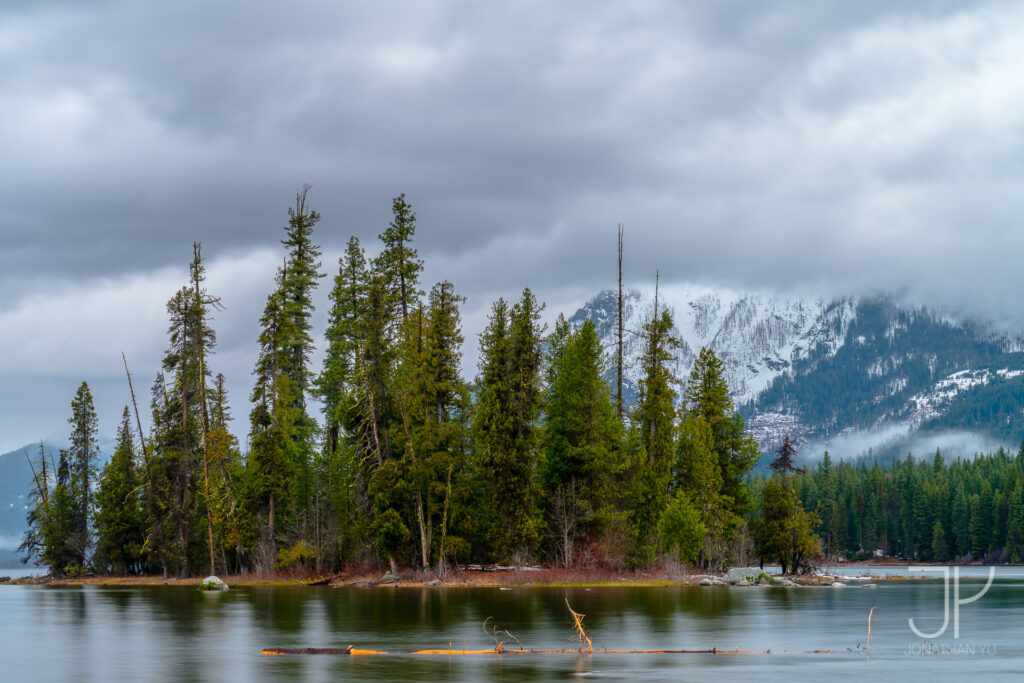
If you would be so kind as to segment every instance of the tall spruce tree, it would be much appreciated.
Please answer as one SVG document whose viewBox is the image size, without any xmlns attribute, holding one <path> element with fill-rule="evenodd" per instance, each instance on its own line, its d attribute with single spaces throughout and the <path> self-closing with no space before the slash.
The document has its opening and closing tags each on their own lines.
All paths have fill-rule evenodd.
<svg viewBox="0 0 1024 683">
<path fill-rule="evenodd" d="M 684 408 L 687 413 L 700 416 L 710 426 L 713 448 L 717 456 L 722 480 L 721 496 L 724 508 L 738 519 L 743 517 L 750 509 L 752 500 L 745 478 L 759 457 L 757 442 L 746 431 L 744 420 L 734 408 L 724 376 L 722 363 L 710 348 L 704 347 L 699 353 L 686 386 Z"/>
<path fill-rule="evenodd" d="M 639 383 L 638 401 L 633 413 L 633 423 L 639 450 L 635 453 L 628 506 L 634 541 L 633 562 L 644 567 L 653 561 L 657 546 L 656 530 L 666 505 L 674 449 L 675 393 L 673 386 L 677 381 L 669 368 L 679 341 L 672 335 L 673 321 L 669 311 L 657 312 L 657 305 L 652 319 L 646 324 L 644 333 L 645 347 L 641 359 L 642 376 Z"/>
<path fill-rule="evenodd" d="M 282 244 L 288 250 L 284 263 L 277 273 L 275 290 L 270 293 L 260 323 L 260 350 L 254 372 L 256 380 L 252 396 L 253 408 L 250 415 L 250 454 L 247 465 L 247 477 L 261 517 L 257 563 L 264 572 L 276 566 L 279 540 L 297 544 L 313 536 L 315 477 L 314 454 L 317 426 L 306 410 L 307 398 L 313 378 L 309 365 L 314 343 L 311 335 L 312 295 L 321 277 L 318 246 L 312 242 L 313 229 L 321 217 L 308 206 L 309 185 L 296 194 L 296 205 L 288 211 L 289 219 Z M 282 515 L 287 522 L 289 534 L 279 539 Z"/>
<path fill-rule="evenodd" d="M 95 565 L 97 569 L 121 574 L 136 573 L 141 570 L 142 547 L 145 539 L 145 521 L 139 493 L 137 460 L 133 443 L 128 407 L 125 406 L 117 435 L 117 444 L 113 454 L 103 470 L 95 497 L 96 509 L 97 544 Z"/>
<path fill-rule="evenodd" d="M 386 285 L 387 296 L 394 313 L 391 317 L 396 327 L 404 326 L 408 323 L 410 311 L 416 306 L 422 293 L 418 289 L 419 275 L 423 267 L 416 250 L 410 246 L 414 237 L 416 216 L 404 193 L 393 199 L 392 207 L 393 217 L 386 229 L 379 237 L 383 245 L 380 255 L 375 259 L 374 266 L 375 271 L 381 274 Z"/>
<path fill-rule="evenodd" d="M 434 528 L 440 526 L 442 538 L 446 532 L 446 520 L 443 513 L 449 473 L 458 465 L 461 471 L 461 455 L 464 438 L 464 426 L 461 421 L 468 395 L 459 375 L 462 337 L 458 304 L 464 299 L 456 294 L 451 282 L 441 282 L 431 289 L 428 309 L 418 308 L 411 312 L 404 338 L 400 368 L 395 380 L 400 397 L 398 403 L 405 446 L 404 453 L 415 512 L 415 524 L 419 530 L 420 563 L 426 568 L 432 565 L 432 557 L 437 556 L 440 569 L 444 569 L 443 549 L 439 544 L 434 552 Z"/>
<path fill-rule="evenodd" d="M 80 567 L 86 567 L 93 548 L 92 528 L 93 514 L 92 498 L 96 474 L 96 461 L 100 455 L 97 441 L 98 421 L 91 392 L 87 383 L 83 381 L 76 392 L 71 404 L 72 412 L 69 422 L 72 428 L 69 437 L 70 445 L 68 451 L 71 467 L 70 482 L 71 494 L 75 502 L 75 517 L 71 543 L 74 550 L 73 563 Z"/>
<path fill-rule="evenodd" d="M 297 478 L 293 513 L 301 526 L 300 535 L 303 540 L 310 535 L 314 485 L 313 459 L 316 445 L 317 422 L 306 412 L 307 398 L 313 377 L 309 364 L 314 347 L 310 319 L 314 309 L 312 295 L 324 273 L 320 272 L 319 247 L 312 242 L 313 229 L 320 220 L 319 214 L 308 207 L 308 184 L 296 196 L 296 206 L 288 212 L 289 220 L 282 243 L 288 251 L 280 282 L 283 312 L 289 323 L 284 329 L 288 334 L 281 340 L 282 354 L 281 372 L 287 377 L 294 412 L 292 424 L 288 438 L 293 442 L 292 451 Z"/>
<path fill-rule="evenodd" d="M 551 342 L 551 359 L 543 427 L 543 461 L 542 480 L 548 536 L 556 541 L 556 556 L 566 567 L 573 563 L 577 538 L 594 539 L 612 512 L 614 497 L 612 489 L 613 478 L 620 470 L 621 439 L 620 428 L 609 390 L 603 379 L 601 369 L 601 345 L 592 321 L 587 320 L 575 331 L 569 333 L 564 318 L 559 317 Z"/>
<path fill-rule="evenodd" d="M 538 445 L 537 423 L 541 406 L 540 372 L 541 368 L 541 337 L 543 330 L 539 323 L 540 309 L 530 289 L 525 289 L 521 299 L 512 308 L 501 298 L 493 306 L 488 325 L 481 337 L 480 376 L 477 383 L 478 396 L 473 425 L 477 472 L 489 485 L 491 501 L 485 525 L 494 556 L 501 560 L 523 560 L 535 551 L 539 535 L 535 496 L 535 474 Z"/>
</svg>

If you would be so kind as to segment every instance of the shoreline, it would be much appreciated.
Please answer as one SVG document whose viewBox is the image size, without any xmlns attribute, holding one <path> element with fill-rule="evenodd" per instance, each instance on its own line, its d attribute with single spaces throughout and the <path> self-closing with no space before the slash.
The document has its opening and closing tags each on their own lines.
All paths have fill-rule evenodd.
<svg viewBox="0 0 1024 683">
<path fill-rule="evenodd" d="M 700 586 L 702 581 L 713 581 L 714 586 L 727 585 L 722 574 L 699 572 L 667 572 L 663 570 L 624 572 L 529 567 L 520 569 L 505 568 L 453 570 L 443 577 L 421 570 L 405 570 L 394 576 L 371 570 L 350 570 L 337 573 L 315 573 L 235 574 L 220 577 L 231 587 L 429 588 L 587 588 Z M 205 577 L 164 577 L 160 575 L 131 576 L 93 575 L 59 578 L 47 575 L 38 577 L 19 577 L 0 583 L 6 585 L 129 587 L 150 587 L 177 586 L 198 588 Z M 838 566 L 820 567 L 815 574 L 771 575 L 772 585 L 829 586 L 837 582 L 848 582 L 852 585 L 888 581 L 902 581 L 935 578 L 928 576 L 848 576 L 832 574 L 845 568 L 860 568 L 872 566 L 900 566 L 905 563 L 843 563 Z M 928 565 L 940 569 L 948 565 Z"/>
</svg>

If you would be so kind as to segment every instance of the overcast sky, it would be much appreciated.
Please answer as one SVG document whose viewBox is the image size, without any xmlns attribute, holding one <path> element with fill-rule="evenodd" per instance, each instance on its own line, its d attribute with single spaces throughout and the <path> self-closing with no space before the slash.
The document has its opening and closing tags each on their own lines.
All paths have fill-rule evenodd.
<svg viewBox="0 0 1024 683">
<path fill-rule="evenodd" d="M 350 233 L 371 247 L 389 219 L 391 197 L 404 191 L 418 214 L 417 246 L 427 265 L 426 283 L 449 278 L 463 294 L 468 375 L 474 372 L 476 338 L 491 300 L 531 286 L 554 312 L 572 310 L 615 278 L 615 224 L 626 223 L 626 276 L 632 283 L 663 279 L 830 295 L 891 288 L 914 300 L 1022 328 L 1024 205 L 1024 4 L 1004 2 L 785 1 L 595 2 L 172 2 L 7 0 L 0 13 L 0 452 L 65 430 L 73 389 L 85 378 L 96 390 L 103 434 L 112 434 L 126 397 L 120 351 L 127 353 L 144 402 L 166 341 L 165 301 L 186 280 L 191 241 L 200 240 L 209 259 L 209 288 L 228 308 L 217 316 L 218 351 L 212 365 L 228 376 L 239 430 L 244 433 L 256 324 L 282 253 L 278 242 L 297 188 L 309 181 L 328 272 Z M 326 307 L 326 282 L 318 296 L 320 321 Z"/>
</svg>

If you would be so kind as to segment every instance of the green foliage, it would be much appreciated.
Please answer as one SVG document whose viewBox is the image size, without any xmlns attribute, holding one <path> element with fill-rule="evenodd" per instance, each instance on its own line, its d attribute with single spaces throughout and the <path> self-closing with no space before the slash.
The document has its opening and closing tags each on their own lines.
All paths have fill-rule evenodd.
<svg viewBox="0 0 1024 683">
<path fill-rule="evenodd" d="M 953 560 L 982 560 L 997 562 L 1010 559 L 1024 548 L 1024 508 L 1019 504 L 1022 481 L 1021 457 L 1010 456 L 1000 449 L 997 453 L 947 463 L 936 457 L 930 462 L 909 457 L 883 468 L 878 464 L 840 462 L 837 466 L 825 461 L 807 474 L 791 478 L 805 506 L 833 516 L 831 526 L 826 526 L 826 515 L 822 514 L 821 538 L 830 540 L 832 552 L 852 559 L 871 557 L 876 551 L 910 560 L 939 560 L 944 555 Z M 942 529 L 942 544 L 936 536 L 936 528 Z"/>
<path fill-rule="evenodd" d="M 554 539 L 557 554 L 565 565 L 572 565 L 577 538 L 596 538 L 613 511 L 616 497 L 612 487 L 614 479 L 623 469 L 621 461 L 621 429 L 611 402 L 609 389 L 601 377 L 601 347 L 592 322 L 588 320 L 575 331 L 569 332 L 564 318 L 559 317 L 551 343 L 546 409 L 543 420 L 543 464 L 541 478 L 548 536 Z"/>
<path fill-rule="evenodd" d="M 278 569 L 289 569 L 297 566 L 306 567 L 308 561 L 314 559 L 317 555 L 317 550 L 312 544 L 305 540 L 300 540 L 289 548 L 282 548 L 278 550 L 278 560 L 276 565 Z"/>
<path fill-rule="evenodd" d="M 742 416 L 734 409 L 724 377 L 721 362 L 711 349 L 704 347 L 699 353 L 687 384 L 684 403 L 686 412 L 702 417 L 710 427 L 712 447 L 717 457 L 722 482 L 720 492 L 724 508 L 738 518 L 748 514 L 752 502 L 750 490 L 746 482 L 747 475 L 759 457 L 759 449 L 753 437 L 747 433 Z"/>
<path fill-rule="evenodd" d="M 92 531 L 92 497 L 96 474 L 95 461 L 99 455 L 97 442 L 98 420 L 95 410 L 92 395 L 87 383 L 83 381 L 76 392 L 71 404 L 72 414 L 68 421 L 72 428 L 69 437 L 70 444 L 68 452 L 71 461 L 70 492 L 75 502 L 75 515 L 73 529 L 69 541 L 73 550 L 74 564 L 83 567 L 87 565 L 93 546 Z"/>
<path fill-rule="evenodd" d="M 763 563 L 767 559 L 775 559 L 780 563 L 783 573 L 812 569 L 821 552 L 821 544 L 814 531 L 820 524 L 820 519 L 813 513 L 807 512 L 800 504 L 794 491 L 775 478 L 766 483 L 762 492 L 760 513 L 752 525 L 757 553 Z"/>
<path fill-rule="evenodd" d="M 540 372 L 541 368 L 541 328 L 539 324 L 540 309 L 530 289 L 525 289 L 520 301 L 510 309 L 502 298 L 493 306 L 488 325 L 481 337 L 480 376 L 477 383 L 478 394 L 472 431 L 476 453 L 474 465 L 478 475 L 489 484 L 491 508 L 487 514 L 487 535 L 495 557 L 508 561 L 532 554 L 539 539 L 539 524 L 536 510 L 535 479 L 538 451 L 537 423 L 541 406 Z"/>
<path fill-rule="evenodd" d="M 139 479 L 127 405 L 125 406 L 118 431 L 117 446 L 110 460 L 103 470 L 95 497 L 97 538 L 94 566 L 101 571 L 111 571 L 118 574 L 137 573 L 141 570 L 142 548 L 145 538 L 145 518 L 141 503 Z"/>
<path fill-rule="evenodd" d="M 701 520 L 701 515 L 683 490 L 678 490 L 665 508 L 658 523 L 658 534 L 663 550 L 685 564 L 694 564 L 703 547 L 707 528 Z"/>
<path fill-rule="evenodd" d="M 704 348 L 690 379 L 682 412 L 676 412 L 678 378 L 670 372 L 677 343 L 670 314 L 661 310 L 645 327 L 639 398 L 628 425 L 622 425 L 601 372 L 604 354 L 593 322 L 570 326 L 561 315 L 547 340 L 540 321 L 543 307 L 528 288 L 514 304 L 496 301 L 480 341 L 479 374 L 471 387 L 462 380 L 461 298 L 450 281 L 438 282 L 425 298 L 419 284 L 424 267 L 414 246 L 416 217 L 404 195 L 396 196 L 377 256 L 369 261 L 357 238 L 349 239 L 331 288 L 324 363 L 315 376 L 311 370 L 313 295 L 322 275 L 313 233 L 321 217 L 307 206 L 308 186 L 298 193 L 282 241 L 286 254 L 259 320 L 258 350 L 244 451 L 232 431 L 224 378 L 208 368 L 217 341 L 207 314 L 220 303 L 201 288 L 205 271 L 196 242 L 189 286 L 180 288 L 167 303 L 169 343 L 151 393 L 151 431 L 136 447 L 127 411 L 122 417 L 117 447 L 96 488 L 96 417 L 84 382 L 73 404 L 72 445 L 55 468 L 40 458 L 22 550 L 60 572 L 88 568 L 95 505 L 96 570 L 125 573 L 151 571 L 188 575 L 211 563 L 237 572 L 301 566 L 332 570 L 349 561 L 387 562 L 393 570 L 412 563 L 444 573 L 451 561 L 524 562 L 538 557 L 565 563 L 648 566 L 661 551 L 686 562 L 718 567 L 731 559 L 751 499 L 745 479 L 757 452 L 728 396 L 719 360 Z M 1020 505 L 994 487 L 964 499 L 966 522 L 992 520 L 995 538 L 1020 533 L 1011 518 Z M 800 543 L 812 517 L 794 514 L 785 529 L 795 540 L 788 561 L 800 564 L 814 549 Z M 810 497 L 843 490 L 834 478 L 801 488 Z M 827 517 L 846 542 L 854 525 L 843 523 L 845 509 L 836 508 Z M 933 529 L 934 515 L 916 515 L 907 523 L 921 545 L 919 528 Z M 323 405 L 322 429 L 307 412 L 311 391 Z M 910 482 L 917 499 L 932 501 Z"/>
</svg>

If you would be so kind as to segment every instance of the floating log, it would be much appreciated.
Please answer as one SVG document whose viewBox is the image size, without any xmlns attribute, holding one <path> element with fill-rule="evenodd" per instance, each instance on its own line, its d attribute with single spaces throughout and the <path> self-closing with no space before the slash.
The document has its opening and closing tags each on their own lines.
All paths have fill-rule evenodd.
<svg viewBox="0 0 1024 683">
<path fill-rule="evenodd" d="M 717 648 L 697 650 L 678 649 L 646 650 L 620 650 L 598 649 L 581 652 L 577 649 L 541 650 L 505 650 L 501 648 L 482 650 L 427 649 L 420 650 L 386 651 L 367 649 L 359 649 L 350 646 L 343 648 L 267 648 L 262 650 L 262 655 L 347 655 L 351 656 L 368 655 L 434 655 L 457 656 L 497 655 L 508 656 L 531 655 L 584 655 L 588 656 L 606 654 L 700 654 L 723 655 L 788 655 L 833 654 L 832 650 L 785 651 L 758 650 L 722 650 Z"/>
</svg>

